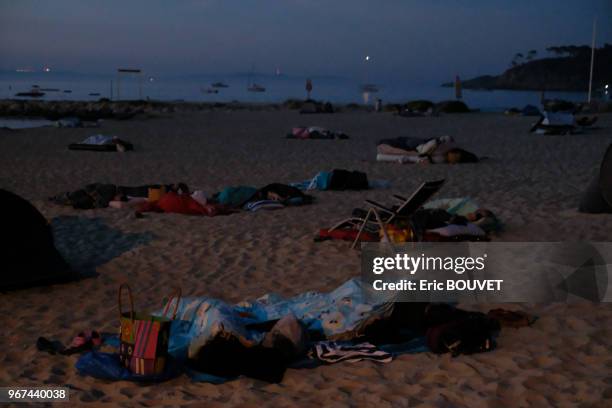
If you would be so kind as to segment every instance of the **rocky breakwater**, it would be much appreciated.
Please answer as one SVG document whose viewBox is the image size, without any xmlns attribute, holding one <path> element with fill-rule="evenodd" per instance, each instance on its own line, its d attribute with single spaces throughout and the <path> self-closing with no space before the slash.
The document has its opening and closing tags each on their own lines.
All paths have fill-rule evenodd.
<svg viewBox="0 0 612 408">
<path fill-rule="evenodd" d="M 0 100 L 0 117 L 36 117 L 56 120 L 67 117 L 77 117 L 82 120 L 91 121 L 101 119 L 128 119 L 140 114 L 148 116 L 157 116 L 161 114 L 174 112 L 176 107 L 170 104 L 146 101 L 112 101 L 104 99 L 97 101 L 50 101 L 28 100 L 12 100 Z"/>
</svg>

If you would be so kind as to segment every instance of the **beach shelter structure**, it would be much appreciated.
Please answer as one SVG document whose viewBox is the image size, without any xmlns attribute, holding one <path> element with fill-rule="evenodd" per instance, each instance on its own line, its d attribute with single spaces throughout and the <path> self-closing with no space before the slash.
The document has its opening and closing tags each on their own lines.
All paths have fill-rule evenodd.
<svg viewBox="0 0 612 408">
<path fill-rule="evenodd" d="M 76 275 L 55 248 L 51 228 L 44 216 L 28 201 L 13 193 L 0 188 L 0 200 L 3 206 L 3 210 L 0 214 L 0 220 L 5 238 L 4 243 L 0 248 L 0 257 L 2 264 L 0 271 L 0 291 L 63 282 L 76 279 Z"/>
<path fill-rule="evenodd" d="M 117 86 L 116 93 L 116 98 L 117 100 L 121 99 L 121 84 L 120 80 L 122 76 L 127 75 L 137 75 L 138 83 L 138 98 L 142 101 L 142 70 L 134 68 L 117 68 L 116 88 Z"/>
</svg>

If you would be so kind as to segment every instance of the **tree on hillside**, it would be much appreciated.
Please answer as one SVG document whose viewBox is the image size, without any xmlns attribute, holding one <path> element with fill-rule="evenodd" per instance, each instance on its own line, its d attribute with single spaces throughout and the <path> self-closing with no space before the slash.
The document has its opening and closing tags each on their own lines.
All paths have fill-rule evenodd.
<svg viewBox="0 0 612 408">
<path fill-rule="evenodd" d="M 565 46 L 553 46 L 546 48 L 547 51 L 552 53 L 558 56 L 577 57 L 584 55 L 590 52 L 590 47 L 587 45 L 580 46 L 570 45 Z"/>
<path fill-rule="evenodd" d="M 529 51 L 528 51 L 527 55 L 526 60 L 529 61 L 533 60 L 537 54 L 537 50 L 533 49 Z"/>
<path fill-rule="evenodd" d="M 524 57 L 522 53 L 517 53 L 511 62 L 511 66 L 514 67 L 515 67 L 521 64 Z"/>
</svg>

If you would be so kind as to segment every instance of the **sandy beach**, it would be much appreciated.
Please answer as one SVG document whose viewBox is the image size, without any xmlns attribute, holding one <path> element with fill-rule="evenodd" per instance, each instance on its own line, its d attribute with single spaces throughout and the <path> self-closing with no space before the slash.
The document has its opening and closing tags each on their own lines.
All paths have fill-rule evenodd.
<svg viewBox="0 0 612 408">
<path fill-rule="evenodd" d="M 288 296 L 311 290 L 328 291 L 360 273 L 360 253 L 349 249 L 347 242 L 313 242 L 316 232 L 347 216 L 367 198 L 387 203 L 392 193 L 410 194 L 422 181 L 447 178 L 438 198 L 470 196 L 501 218 L 507 228 L 492 241 L 611 241 L 612 215 L 583 215 L 575 211 L 584 189 L 598 169 L 603 153 L 612 140 L 612 114 L 601 114 L 597 129 L 581 135 L 544 136 L 527 133 L 534 119 L 490 113 L 449 114 L 438 117 L 404 118 L 387 113 L 353 112 L 301 116 L 296 111 L 219 111 L 169 114 L 155 119 L 105 120 L 99 129 L 42 128 L 14 131 L 0 129 L 0 187 L 15 192 L 33 203 L 53 224 L 58 249 L 71 264 L 81 271 L 95 271 L 98 276 L 62 285 L 0 293 L 0 385 L 71 385 L 71 403 L 95 406 L 225 406 L 486 407 L 559 406 L 602 407 L 612 405 L 612 305 L 604 304 L 503 305 L 539 316 L 532 328 L 503 329 L 494 352 L 458 357 L 428 353 L 401 356 L 384 366 L 372 362 L 344 363 L 303 370 L 289 369 L 280 385 L 243 378 L 220 385 L 191 382 L 186 376 L 155 385 L 103 381 L 78 375 L 74 365 L 78 356 L 53 356 L 37 351 L 35 343 L 39 336 L 67 341 L 82 330 L 116 331 L 118 327 L 117 288 L 125 280 L 133 286 L 138 309 L 156 310 L 170 287 L 179 284 L 186 296 L 206 295 L 234 302 L 273 292 Z M 392 189 L 314 192 L 315 204 L 276 211 L 205 217 L 150 213 L 137 220 L 132 211 L 115 209 L 77 210 L 49 203 L 47 197 L 95 182 L 134 185 L 182 182 L 211 194 L 227 186 L 297 182 L 313 177 L 317 172 L 336 168 L 364 171 L 370 179 L 390 180 Z M 375 162 L 377 139 L 400 136 L 433 137 L 451 135 L 462 147 L 486 159 L 476 164 L 448 165 L 413 165 Z M 134 152 L 106 153 L 68 151 L 67 145 L 96 133 L 112 134 L 135 144 Z M 296 125 L 318 125 L 350 134 L 349 140 L 287 140 L 283 136 Z M 478 305 L 483 312 L 497 305 Z"/>
</svg>

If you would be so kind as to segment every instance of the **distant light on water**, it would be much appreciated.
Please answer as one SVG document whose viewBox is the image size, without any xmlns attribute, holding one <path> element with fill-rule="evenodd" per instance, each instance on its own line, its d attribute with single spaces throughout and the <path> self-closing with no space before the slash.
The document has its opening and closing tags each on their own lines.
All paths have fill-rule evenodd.
<svg viewBox="0 0 612 408">
<path fill-rule="evenodd" d="M 369 61 L 370 60 L 370 56 L 368 54 L 365 58 L 366 61 Z"/>
</svg>

